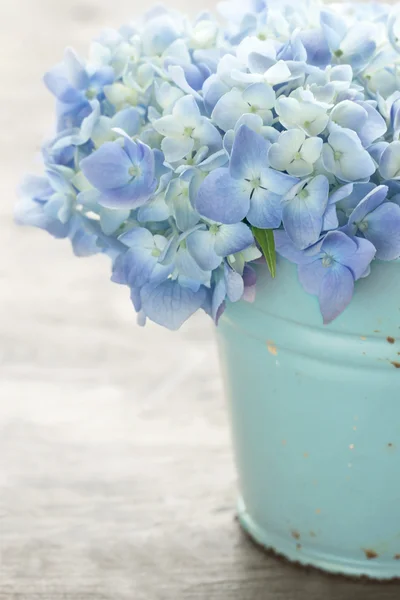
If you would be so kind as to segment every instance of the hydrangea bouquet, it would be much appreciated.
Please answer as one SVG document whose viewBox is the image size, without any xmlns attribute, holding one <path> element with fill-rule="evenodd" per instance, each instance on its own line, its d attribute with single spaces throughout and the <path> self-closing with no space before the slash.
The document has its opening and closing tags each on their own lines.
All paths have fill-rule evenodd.
<svg viewBox="0 0 400 600">
<path fill-rule="evenodd" d="M 19 223 L 43 228 L 57 238 L 70 238 L 76 256 L 105 253 L 112 259 L 112 281 L 128 287 L 141 324 L 149 319 L 174 330 L 201 308 L 217 322 L 227 303 L 254 299 L 257 278 L 252 263 L 265 259 L 273 277 L 276 271 L 276 253 L 298 265 L 298 277 L 306 292 L 317 296 L 325 324 L 336 318 L 351 300 L 356 280 L 368 276 L 372 260 L 391 261 L 400 257 L 400 19 L 386 4 L 325 6 L 316 1 L 230 0 L 220 3 L 221 22 L 205 12 L 192 23 L 181 15 L 157 6 L 140 21 L 115 30 L 107 29 L 91 45 L 88 61 L 81 60 L 71 48 L 66 50 L 63 62 L 45 74 L 45 83 L 57 101 L 57 134 L 43 148 L 45 175 L 28 177 L 22 185 L 16 216 Z"/>
</svg>

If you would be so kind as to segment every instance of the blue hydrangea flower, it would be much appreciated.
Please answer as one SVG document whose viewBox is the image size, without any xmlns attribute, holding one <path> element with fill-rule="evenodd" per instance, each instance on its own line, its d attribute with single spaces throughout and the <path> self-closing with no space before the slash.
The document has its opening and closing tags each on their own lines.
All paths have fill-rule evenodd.
<svg viewBox="0 0 400 600">
<path fill-rule="evenodd" d="M 338 231 L 330 232 L 311 250 L 300 252 L 292 245 L 285 232 L 280 231 L 276 232 L 276 243 L 279 254 L 298 265 L 298 273 L 301 284 L 308 293 L 318 297 L 323 320 L 326 325 L 334 320 L 348 305 L 352 298 L 355 281 L 364 276 L 375 255 L 375 247 L 366 239 L 348 237 L 345 233 Z"/>
<path fill-rule="evenodd" d="M 114 78 L 114 72 L 112 68 L 106 67 L 96 70 L 92 72 L 86 68 L 77 55 L 72 49 L 68 48 L 65 52 L 64 58 L 64 62 L 59 65 L 45 75 L 44 81 L 48 88 L 58 100 L 59 122 L 59 129 L 75 126 L 80 126 L 82 120 L 90 111 L 90 101 L 99 97 L 103 94 L 103 87 L 113 82 Z"/>
<path fill-rule="evenodd" d="M 135 142 L 128 137 L 124 137 L 124 147 L 118 142 L 107 142 L 91 155 L 81 161 L 80 165 L 83 173 L 89 181 L 101 194 L 100 204 L 110 208 L 135 208 L 145 203 L 153 194 L 157 185 L 155 177 L 155 161 L 154 154 L 150 148 L 139 141 Z"/>
<path fill-rule="evenodd" d="M 299 128 L 308 136 L 316 136 L 322 133 L 325 129 L 329 121 L 328 108 L 324 103 L 317 102 L 311 92 L 306 91 L 297 97 L 293 96 L 287 97 L 279 97 L 277 101 L 276 108 L 280 121 L 286 129 Z"/>
<path fill-rule="evenodd" d="M 313 173 L 315 164 L 320 157 L 322 152 L 323 140 L 318 137 L 307 137 L 303 130 L 293 129 L 282 133 L 276 143 L 272 144 L 268 156 L 270 164 L 273 168 L 282 171 L 286 171 L 291 175 L 299 177 L 303 177 Z"/>
<path fill-rule="evenodd" d="M 234 88 L 222 97 L 217 103 L 212 114 L 212 118 L 215 124 L 223 131 L 234 129 L 237 122 L 244 114 L 249 113 L 261 116 L 264 125 L 270 125 L 273 120 L 272 108 L 273 110 L 276 100 L 275 93 L 272 87 L 263 83 L 256 83 L 249 86 L 244 90 Z"/>
<path fill-rule="evenodd" d="M 175 162 L 181 160 L 193 151 L 198 149 L 203 146 L 207 146 L 211 154 L 222 148 L 222 144 L 221 137 L 217 130 L 207 118 L 202 116 L 199 108 L 196 102 L 192 96 L 186 96 L 176 102 L 172 114 L 161 118 L 153 123 L 154 128 L 162 135 L 165 136 L 162 143 L 162 147 L 166 160 L 170 162 Z"/>
<path fill-rule="evenodd" d="M 226 224 L 235 224 L 246 218 L 254 226 L 267 229 L 279 227 L 282 219 L 282 210 L 281 199 L 299 180 L 274 170 L 269 166 L 268 155 L 269 146 L 265 139 L 244 125 L 239 130 L 235 138 L 229 169 L 225 168 L 216 169 L 205 180 L 200 188 L 196 201 L 196 209 L 203 216 L 218 222 Z"/>
<path fill-rule="evenodd" d="M 364 149 L 360 140 L 356 133 L 350 129 L 336 128 L 329 135 L 327 143 L 324 144 L 322 153 L 323 163 L 328 172 L 333 174 L 342 181 L 347 182 L 358 181 L 367 179 L 376 172 L 376 165 L 368 152 Z"/>
<path fill-rule="evenodd" d="M 345 231 L 351 235 L 361 234 L 375 246 L 376 250 L 376 258 L 387 261 L 396 259 L 400 257 L 400 206 L 392 202 L 386 202 L 388 190 L 387 186 L 382 185 L 373 189 L 358 204 L 350 215 L 347 227 L 345 227 Z"/>
</svg>

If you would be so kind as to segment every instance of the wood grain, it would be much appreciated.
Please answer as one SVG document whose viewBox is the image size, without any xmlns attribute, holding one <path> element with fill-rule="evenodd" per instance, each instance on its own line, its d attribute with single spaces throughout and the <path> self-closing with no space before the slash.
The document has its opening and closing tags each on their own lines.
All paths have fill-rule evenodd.
<svg viewBox="0 0 400 600">
<path fill-rule="evenodd" d="M 72 44 L 82 51 L 101 27 L 126 21 L 143 7 L 137 0 L 72 0 L 15 0 L 1 3 L 0 109 L 2 201 L 0 205 L 0 516 L 0 600 L 304 600 L 386 600 L 398 598 L 399 586 L 348 582 L 295 568 L 257 550 L 240 531 L 234 519 L 236 484 L 212 325 L 201 315 L 175 335 L 154 326 L 141 330 L 136 326 L 126 290 L 108 283 L 109 265 L 104 257 L 79 261 L 73 258 L 67 243 L 56 242 L 42 232 L 15 229 L 11 216 L 17 182 L 24 170 L 39 168 L 31 159 L 51 125 L 52 100 L 41 85 L 40 75 L 60 58 L 65 44 Z M 191 11 L 213 5 L 212 0 L 190 0 Z"/>
</svg>

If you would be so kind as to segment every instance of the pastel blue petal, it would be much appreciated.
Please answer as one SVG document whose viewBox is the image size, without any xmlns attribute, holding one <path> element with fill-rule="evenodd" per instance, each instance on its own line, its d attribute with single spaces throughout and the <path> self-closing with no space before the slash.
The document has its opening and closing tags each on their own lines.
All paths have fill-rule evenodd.
<svg viewBox="0 0 400 600">
<path fill-rule="evenodd" d="M 282 196 L 261 188 L 258 188 L 253 195 L 250 204 L 250 209 L 247 215 L 247 218 L 251 225 L 263 229 L 275 229 L 280 226 L 282 219 L 282 204 L 281 202 Z"/>
<path fill-rule="evenodd" d="M 190 254 L 194 259 L 202 270 L 207 271 L 214 270 L 221 264 L 222 258 L 216 254 L 214 247 L 215 241 L 215 236 L 210 231 L 198 230 L 189 235 L 186 240 L 187 248 Z"/>
<path fill-rule="evenodd" d="M 317 255 L 312 262 L 308 262 L 304 264 L 299 264 L 298 269 L 298 273 L 299 281 L 306 292 L 310 294 L 318 296 L 321 287 L 322 281 L 326 274 L 327 268 L 322 264 L 321 257 Z"/>
<path fill-rule="evenodd" d="M 328 206 L 323 218 L 322 231 L 326 231 L 333 230 L 337 229 L 339 227 L 339 223 L 336 206 L 333 204 Z"/>
<path fill-rule="evenodd" d="M 97 235 L 93 233 L 90 229 L 86 227 L 79 217 L 76 216 L 71 223 L 69 234 L 74 254 L 79 257 L 86 257 L 91 256 L 100 252 L 100 248 L 97 243 L 98 239 Z"/>
<path fill-rule="evenodd" d="M 122 129 L 131 137 L 135 136 L 139 133 L 141 124 L 141 120 L 140 115 L 137 109 L 131 107 L 120 111 L 113 117 L 112 122 L 112 127 Z"/>
<path fill-rule="evenodd" d="M 199 100 L 203 100 L 197 90 L 193 89 L 193 87 L 189 84 L 184 70 L 181 66 L 177 65 L 173 65 L 168 68 L 168 74 L 173 82 L 184 92 L 190 95 Z M 199 81 L 199 90 L 201 86 Z"/>
<path fill-rule="evenodd" d="M 89 86 L 89 77 L 84 66 L 75 51 L 71 48 L 66 48 L 64 55 L 64 62 L 68 79 L 74 88 L 84 90 Z"/>
<path fill-rule="evenodd" d="M 337 264 L 334 265 L 336 266 L 326 269 L 326 274 L 322 281 L 319 293 L 319 299 L 320 307 L 323 318 L 324 324 L 328 324 L 341 314 L 349 304 L 352 298 L 354 289 L 354 279 L 352 273 L 347 267 Z"/>
<path fill-rule="evenodd" d="M 155 198 L 150 200 L 145 204 L 139 208 L 137 215 L 137 219 L 140 223 L 153 222 L 159 222 L 166 221 L 170 216 L 170 210 L 167 204 L 166 205 L 164 194 L 158 194 Z"/>
<path fill-rule="evenodd" d="M 350 256 L 352 258 L 357 251 L 358 247 L 355 239 L 348 236 L 344 233 L 340 231 L 329 232 L 324 239 L 321 248 L 321 253 L 326 253 L 335 261 L 344 265 Z"/>
<path fill-rule="evenodd" d="M 260 171 L 269 165 L 268 156 L 269 145 L 264 138 L 245 125 L 242 125 L 237 132 L 233 146 L 230 165 L 230 173 L 233 178 L 238 179 L 252 179 L 260 174 Z"/>
<path fill-rule="evenodd" d="M 357 238 L 353 238 L 358 247 L 356 253 L 346 258 L 345 265 L 352 271 L 355 281 L 363 277 L 364 277 L 369 266 L 376 254 L 376 250 L 373 244 L 366 239 L 358 237 Z"/>
<path fill-rule="evenodd" d="M 227 264 L 225 264 L 224 273 L 225 282 L 226 286 L 227 296 L 230 301 L 234 303 L 239 301 L 242 297 L 244 292 L 244 284 L 242 276 L 233 269 Z"/>
<path fill-rule="evenodd" d="M 199 142 L 201 146 L 208 146 L 210 153 L 215 153 L 222 149 L 222 140 L 220 132 L 214 126 L 210 121 L 205 118 L 203 118 L 201 122 L 195 129 L 193 133 L 193 137 Z"/>
<path fill-rule="evenodd" d="M 225 279 L 223 276 L 220 276 L 217 281 L 214 287 L 212 295 L 211 310 L 211 314 L 213 319 L 216 324 L 218 324 L 219 320 L 225 309 L 226 294 L 227 294 Z"/>
<path fill-rule="evenodd" d="M 400 179 L 400 141 L 394 141 L 389 145 L 383 153 L 381 158 L 380 167 L 380 171 L 382 175 L 385 179 Z"/>
<path fill-rule="evenodd" d="M 178 330 L 183 324 L 189 318 L 202 307 L 206 300 L 207 295 L 205 287 L 200 287 L 198 291 L 194 292 L 188 288 L 183 287 L 176 281 L 168 280 L 157 286 L 150 285 L 146 285 L 141 291 L 142 308 L 147 317 L 156 323 L 172 330 Z"/>
<path fill-rule="evenodd" d="M 199 214 L 194 209 L 190 201 L 189 195 L 182 193 L 174 196 L 171 202 L 171 209 L 176 221 L 177 226 L 180 231 L 184 232 L 196 226 L 200 219 Z"/>
<path fill-rule="evenodd" d="M 373 211 L 383 203 L 387 196 L 388 190 L 387 186 L 382 185 L 375 188 L 369 193 L 364 197 L 352 213 L 349 218 L 349 224 L 351 225 L 360 223 L 367 215 Z"/>
<path fill-rule="evenodd" d="M 331 112 L 331 120 L 335 123 L 339 124 L 341 127 L 351 129 L 355 131 L 360 131 L 368 118 L 368 112 L 361 106 L 349 100 L 344 100 L 336 105 Z"/>
<path fill-rule="evenodd" d="M 242 115 L 250 111 L 250 107 L 243 98 L 243 95 L 241 91 L 237 89 L 233 89 L 223 96 L 217 103 L 212 114 L 212 120 L 222 131 L 226 132 L 231 129 L 234 129 L 237 122 Z"/>
<path fill-rule="evenodd" d="M 119 228 L 128 218 L 130 214 L 130 210 L 115 210 L 103 208 L 100 214 L 100 222 L 101 228 L 105 235 L 111 235 L 115 233 Z"/>
<path fill-rule="evenodd" d="M 139 246 L 135 246 L 128 251 L 125 256 L 125 267 L 127 275 L 127 281 L 129 286 L 139 289 L 151 282 L 166 280 L 171 271 L 171 267 L 160 265 L 157 259 L 149 249 Z"/>
<path fill-rule="evenodd" d="M 199 214 L 216 222 L 227 224 L 234 224 L 243 220 L 246 216 L 249 210 L 250 204 L 250 195 L 251 191 L 246 182 L 233 179 L 226 168 L 222 168 L 214 170 L 207 176 L 200 188 L 195 203 L 195 208 Z"/>
<path fill-rule="evenodd" d="M 387 130 L 386 122 L 376 109 L 367 102 L 359 102 L 359 103 L 367 113 L 367 119 L 358 134 L 364 147 L 367 148 L 374 142 L 386 134 Z"/>
<path fill-rule="evenodd" d="M 291 239 L 299 249 L 305 249 L 318 241 L 322 230 L 323 221 L 323 217 L 327 207 L 329 188 L 329 183 L 326 177 L 322 175 L 314 179 L 292 199 L 284 200 L 282 218 L 285 229 Z"/>
<path fill-rule="evenodd" d="M 366 219 L 369 228 L 364 233 L 365 237 L 376 247 L 376 258 L 381 260 L 388 261 L 394 260 L 400 258 L 400 206 L 391 202 L 386 202 L 370 213 Z"/>
<path fill-rule="evenodd" d="M 313 252 L 307 252 L 299 250 L 293 243 L 287 234 L 284 230 L 276 230 L 274 234 L 276 250 L 282 257 L 296 264 L 308 264 L 315 260 L 315 256 L 319 251 L 319 247 Z"/>
<path fill-rule="evenodd" d="M 56 238 L 64 238 L 68 235 L 69 229 L 69 224 L 63 224 L 58 219 L 54 219 L 51 215 L 46 214 L 44 210 L 44 204 L 26 197 L 18 202 L 14 210 L 14 216 L 15 220 L 18 225 L 34 226 L 47 231 Z"/>
<path fill-rule="evenodd" d="M 331 59 L 331 53 L 323 32 L 321 29 L 314 28 L 299 32 L 299 36 L 307 53 L 307 62 L 308 64 L 320 67 L 324 67 L 330 63 Z"/>
<path fill-rule="evenodd" d="M 58 65 L 44 75 L 44 83 L 52 94 L 61 102 L 69 105 L 78 103 L 82 101 L 82 94 L 71 85 L 67 78 L 64 65 Z"/>
<path fill-rule="evenodd" d="M 129 170 L 132 166 L 132 164 L 123 148 L 117 143 L 107 142 L 99 148 L 99 149 L 89 156 L 81 161 L 80 165 L 83 173 L 90 183 L 99 190 L 103 192 L 123 186 L 127 184 L 131 178 Z"/>
<path fill-rule="evenodd" d="M 153 236 L 151 232 L 147 229 L 140 227 L 135 227 L 124 233 L 118 237 L 119 241 L 129 248 L 140 247 L 146 248 L 151 250 L 154 246 Z"/>
<path fill-rule="evenodd" d="M 220 226 L 218 232 L 215 236 L 215 252 L 221 257 L 225 257 L 242 251 L 250 246 L 254 243 L 254 237 L 249 227 L 244 223 L 241 222 L 233 225 L 224 225 Z"/>
<path fill-rule="evenodd" d="M 189 252 L 187 247 L 180 246 L 175 258 L 175 267 L 179 277 L 179 281 L 194 291 L 197 291 L 201 285 L 209 286 L 211 277 L 211 271 L 206 271 L 200 268 L 200 267 Z"/>
<path fill-rule="evenodd" d="M 169 162 L 176 162 L 181 160 L 192 152 L 194 147 L 194 140 L 189 137 L 184 136 L 177 138 L 167 137 L 163 139 L 161 147 L 165 155 L 165 159 Z"/>
<path fill-rule="evenodd" d="M 201 170 L 209 172 L 218 168 L 225 166 L 229 160 L 229 155 L 225 149 L 223 149 L 211 155 L 205 159 L 198 165 Z"/>
<path fill-rule="evenodd" d="M 282 197 L 289 193 L 292 189 L 299 181 L 299 179 L 280 172 L 275 170 L 268 167 L 264 167 L 260 173 L 260 178 L 261 186 L 274 193 Z"/>
</svg>

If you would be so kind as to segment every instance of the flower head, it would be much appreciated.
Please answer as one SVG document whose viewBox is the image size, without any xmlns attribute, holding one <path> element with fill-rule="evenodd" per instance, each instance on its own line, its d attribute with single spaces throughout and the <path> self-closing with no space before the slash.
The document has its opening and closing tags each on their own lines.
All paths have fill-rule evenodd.
<svg viewBox="0 0 400 600">
<path fill-rule="evenodd" d="M 26 179 L 16 211 L 17 222 L 42 228 L 57 238 L 68 238 L 79 257 L 102 252 L 112 259 L 112 280 L 128 287 L 140 324 L 149 319 L 175 330 L 200 308 L 217 322 L 230 302 L 252 301 L 256 292 L 256 272 L 250 264 L 264 255 L 273 274 L 276 266 L 274 239 L 279 255 L 297 264 L 304 290 L 318 297 L 324 322 L 329 323 L 348 306 L 357 280 L 368 275 L 371 260 L 397 260 L 400 256 L 400 54 L 398 13 L 381 4 L 322 7 L 319 0 L 224 0 L 219 8 L 226 21 L 221 25 L 210 13 L 203 13 L 192 22 L 177 12 L 157 6 L 140 19 L 117 30 L 105 29 L 91 44 L 87 61 L 68 48 L 61 63 L 45 75 L 45 82 L 57 102 L 57 134 L 43 146 L 44 175 Z"/>
</svg>

